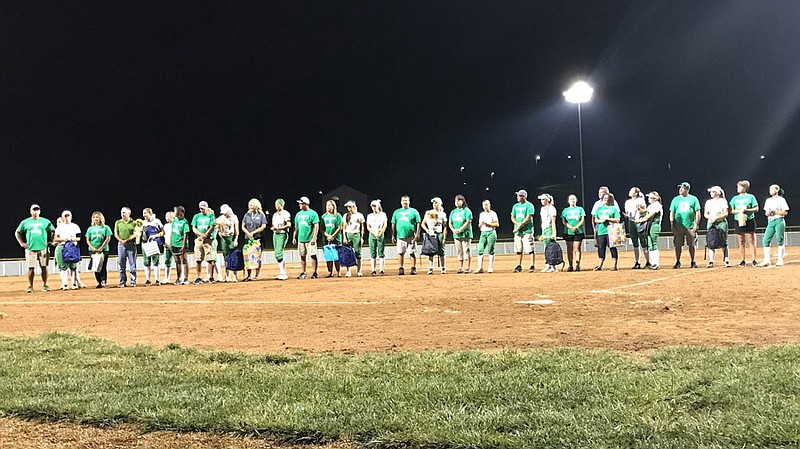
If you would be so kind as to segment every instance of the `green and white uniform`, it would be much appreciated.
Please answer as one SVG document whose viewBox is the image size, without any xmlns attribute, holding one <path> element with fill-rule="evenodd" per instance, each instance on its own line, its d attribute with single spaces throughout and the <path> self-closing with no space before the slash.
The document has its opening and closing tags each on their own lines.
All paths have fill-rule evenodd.
<svg viewBox="0 0 800 449">
<path fill-rule="evenodd" d="M 658 251 L 658 239 L 661 231 L 663 216 L 663 205 L 659 202 L 655 202 L 648 205 L 647 210 L 647 214 L 653 213 L 654 215 L 651 219 L 651 223 L 649 227 L 648 240 L 648 249 L 651 251 Z M 658 262 L 650 262 L 654 265 L 658 265 Z"/>
<path fill-rule="evenodd" d="M 385 257 L 384 246 L 385 228 L 384 233 L 380 233 L 378 237 L 374 236 L 387 224 L 388 218 L 386 213 L 381 211 L 377 213 L 370 213 L 367 217 L 366 222 L 369 233 L 369 237 L 368 239 L 370 251 L 370 256 L 373 260 L 377 258 L 384 259 Z"/>
<path fill-rule="evenodd" d="M 56 238 L 65 238 L 72 242 L 81 232 L 80 227 L 74 223 L 61 223 L 56 227 L 55 232 Z M 61 242 L 56 246 L 55 255 L 56 263 L 60 271 L 64 272 L 68 270 L 77 270 L 77 263 L 66 263 L 63 259 L 63 249 L 66 242 Z M 66 284 L 66 280 L 62 283 Z"/>
<path fill-rule="evenodd" d="M 784 246 L 785 226 L 785 217 L 775 214 L 768 217 L 768 223 L 763 238 L 763 245 L 766 249 L 765 254 L 768 249 L 774 236 L 779 247 Z M 780 196 L 775 196 L 767 199 L 764 205 L 764 211 L 784 211 L 788 212 L 789 208 L 788 204 L 784 198 Z"/>
<path fill-rule="evenodd" d="M 477 250 L 479 257 L 486 253 L 493 257 L 495 250 L 495 246 L 497 238 L 497 233 L 495 228 L 486 224 L 479 227 L 480 235 Z M 495 211 L 482 211 L 479 216 L 479 223 L 491 223 L 495 222 L 499 223 L 499 219 Z"/>
<path fill-rule="evenodd" d="M 284 254 L 284 250 L 288 243 L 288 228 L 273 232 L 273 240 L 274 256 L 279 263 L 283 262 Z M 272 226 L 276 228 L 284 226 L 291 221 L 291 213 L 284 209 L 279 212 L 275 212 L 272 217 Z"/>
<path fill-rule="evenodd" d="M 707 221 L 707 225 L 706 229 L 710 229 L 713 225 L 723 231 L 725 239 L 725 246 L 727 246 L 728 229 L 728 222 L 726 218 L 719 219 L 728 209 L 728 203 L 725 198 L 708 199 L 704 206 L 704 211 L 707 212 L 710 217 Z"/>
<path fill-rule="evenodd" d="M 224 214 L 217 217 L 216 222 L 221 228 L 218 232 L 221 249 L 223 257 L 227 257 L 235 248 L 234 241 L 236 237 L 236 231 L 239 226 L 239 222 L 238 217 L 234 214 L 232 212 L 230 217 Z"/>
<path fill-rule="evenodd" d="M 357 259 L 361 259 L 361 252 L 362 243 L 361 226 L 365 221 L 364 215 L 359 212 L 356 212 L 350 216 L 349 220 L 345 220 L 344 227 L 344 232 L 348 242 L 351 244 L 355 252 Z"/>
<path fill-rule="evenodd" d="M 552 225 L 554 217 L 557 217 L 557 211 L 555 207 L 551 205 L 542 206 L 540 210 L 540 216 L 542 233 L 542 237 L 545 243 L 550 240 L 554 240 L 556 237 L 556 230 Z"/>
<path fill-rule="evenodd" d="M 172 224 L 173 223 L 169 222 L 164 225 L 164 238 L 165 242 L 164 255 L 164 264 L 169 274 L 169 269 L 171 268 L 174 256 L 169 246 L 172 235 Z M 166 279 L 170 278 L 166 275 Z"/>
<path fill-rule="evenodd" d="M 627 220 L 627 233 L 632 242 L 634 248 L 639 248 L 640 246 L 647 247 L 647 235 L 639 235 L 636 220 L 643 215 L 643 211 L 646 209 L 646 203 L 643 197 L 638 196 L 634 198 L 626 200 L 624 206 L 625 212 L 625 216 Z M 637 263 L 638 261 L 638 252 L 637 254 Z"/>
</svg>

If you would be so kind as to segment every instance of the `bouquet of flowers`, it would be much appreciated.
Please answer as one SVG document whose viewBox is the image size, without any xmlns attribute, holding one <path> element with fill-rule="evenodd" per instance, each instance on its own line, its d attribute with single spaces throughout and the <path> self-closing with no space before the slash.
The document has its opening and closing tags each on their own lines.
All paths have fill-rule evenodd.
<svg viewBox="0 0 800 449">
<path fill-rule="evenodd" d="M 141 219 L 136 219 L 134 222 L 135 226 L 134 229 L 135 241 L 137 245 L 140 244 L 141 240 L 141 236 L 143 231 L 143 220 Z"/>
</svg>

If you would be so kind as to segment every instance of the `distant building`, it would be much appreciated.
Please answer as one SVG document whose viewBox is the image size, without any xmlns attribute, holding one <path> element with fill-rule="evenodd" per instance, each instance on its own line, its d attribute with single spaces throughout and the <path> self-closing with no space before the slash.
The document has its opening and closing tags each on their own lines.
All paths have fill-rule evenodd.
<svg viewBox="0 0 800 449">
<path fill-rule="evenodd" d="M 356 202 L 359 211 L 365 214 L 369 211 L 369 200 L 367 194 L 359 191 L 347 185 L 342 185 L 332 190 L 324 193 L 322 197 L 322 203 L 319 212 L 324 213 L 325 209 L 325 203 L 332 198 L 336 203 L 339 212 L 343 214 L 346 212 L 344 205 L 346 202 L 351 200 Z"/>
</svg>

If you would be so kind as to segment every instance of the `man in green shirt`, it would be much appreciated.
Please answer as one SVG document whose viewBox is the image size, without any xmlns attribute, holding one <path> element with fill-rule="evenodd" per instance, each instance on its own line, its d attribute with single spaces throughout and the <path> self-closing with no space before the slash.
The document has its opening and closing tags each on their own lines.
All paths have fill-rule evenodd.
<svg viewBox="0 0 800 449">
<path fill-rule="evenodd" d="M 514 249 L 518 257 L 518 264 L 514 270 L 515 273 L 522 272 L 522 266 L 523 254 L 530 254 L 530 264 L 529 272 L 535 272 L 535 259 L 533 233 L 533 215 L 535 210 L 533 205 L 527 199 L 528 193 L 525 189 L 515 192 L 518 201 L 513 207 L 511 213 L 511 218 L 513 225 L 514 245 Z"/>
<path fill-rule="evenodd" d="M 214 283 L 215 281 L 213 276 L 216 253 L 213 248 L 212 241 L 213 232 L 215 228 L 215 216 L 213 212 L 206 201 L 201 201 L 198 206 L 199 212 L 195 214 L 191 222 L 192 229 L 196 237 L 195 243 L 194 254 L 196 265 L 196 279 L 193 284 L 199 285 L 204 282 L 201 276 L 201 269 L 202 263 L 205 259 L 210 269 L 209 283 Z"/>
<path fill-rule="evenodd" d="M 39 205 L 33 204 L 30 208 L 30 213 L 31 217 L 24 220 L 20 223 L 16 230 L 15 235 L 19 245 L 25 250 L 26 262 L 28 269 L 28 277 L 29 285 L 27 289 L 27 293 L 32 293 L 35 273 L 35 268 L 37 264 L 41 267 L 41 277 L 43 284 L 42 291 L 47 292 L 49 289 L 47 282 L 49 255 L 47 248 L 48 244 L 52 241 L 52 237 L 55 230 L 54 226 L 48 219 L 40 217 L 41 210 Z"/>
<path fill-rule="evenodd" d="M 311 276 L 312 280 L 318 278 L 317 270 L 318 266 L 317 251 L 316 243 L 319 229 L 320 219 L 318 213 L 310 208 L 310 200 L 304 196 L 297 200 L 300 210 L 295 216 L 295 225 L 293 233 L 293 244 L 298 244 L 298 250 L 301 260 L 302 271 L 297 279 L 306 279 L 307 257 L 312 259 L 313 272 Z"/>
<path fill-rule="evenodd" d="M 114 231 L 114 235 L 118 242 L 117 247 L 117 251 L 119 270 L 119 287 L 124 288 L 127 282 L 126 273 L 126 261 L 130 270 L 130 283 L 131 287 L 135 287 L 136 283 L 136 245 L 135 241 L 136 235 L 136 222 L 130 217 L 131 211 L 128 207 L 121 208 L 121 219 L 115 222 Z"/>
<path fill-rule="evenodd" d="M 421 217 L 418 211 L 414 208 L 410 208 L 410 198 L 407 194 L 401 197 L 401 208 L 394 211 L 391 221 L 392 227 L 392 237 L 393 243 L 396 243 L 400 266 L 398 271 L 398 275 L 404 275 L 404 265 L 405 255 L 408 253 L 412 260 L 411 275 L 416 275 L 416 260 L 415 251 L 421 223 Z"/>
<path fill-rule="evenodd" d="M 674 242 L 676 258 L 676 262 L 673 268 L 678 269 L 682 266 L 680 261 L 684 242 L 688 245 L 691 262 L 691 268 L 698 268 L 695 259 L 695 252 L 696 234 L 701 217 L 701 208 L 700 203 L 696 196 L 689 194 L 690 186 L 689 182 L 683 182 L 678 185 L 679 193 L 672 201 L 670 207 L 670 220 L 674 236 Z"/>
</svg>

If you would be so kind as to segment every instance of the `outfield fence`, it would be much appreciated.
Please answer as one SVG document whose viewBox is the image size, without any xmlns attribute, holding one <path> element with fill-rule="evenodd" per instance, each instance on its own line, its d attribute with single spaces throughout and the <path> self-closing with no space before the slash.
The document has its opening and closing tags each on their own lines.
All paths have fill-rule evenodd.
<svg viewBox="0 0 800 449">
<path fill-rule="evenodd" d="M 0 261 L 0 276 L 17 276 L 25 274 L 27 270 L 24 259 L 8 259 Z M 513 241 L 504 240 L 496 242 L 495 255 L 509 255 L 514 254 L 514 246 Z M 788 247 L 800 245 L 800 231 L 786 232 L 785 243 Z M 662 235 L 659 239 L 659 250 L 670 250 L 674 248 L 672 235 Z M 284 257 L 287 263 L 297 263 L 301 260 L 296 249 L 284 250 Z M 595 239 L 587 239 L 582 242 L 582 251 L 589 253 L 595 253 Z M 396 247 L 388 240 L 385 250 L 386 259 L 397 259 Z M 108 272 L 114 272 L 118 271 L 117 259 L 116 254 L 111 253 L 109 257 L 107 268 Z M 262 261 L 266 264 L 272 264 L 276 262 L 273 251 L 265 250 L 262 254 Z M 457 255 L 453 242 L 446 245 L 445 252 L 448 257 Z M 738 248 L 738 241 L 736 235 L 728 235 L 728 244 L 730 248 Z M 89 257 L 84 257 L 79 264 L 79 271 L 83 272 L 88 270 Z M 705 247 L 705 235 L 698 235 L 698 248 L 702 251 Z M 628 251 L 634 249 L 629 238 L 619 250 Z M 536 241 L 535 246 L 535 252 L 541 254 L 544 250 L 544 243 Z M 370 257 L 369 248 L 365 246 L 362 249 L 362 257 L 365 261 Z M 51 258 L 48 269 L 49 272 L 56 272 L 55 261 Z M 756 245 L 760 248 L 763 233 L 756 233 Z M 474 239 L 471 247 L 473 255 L 477 255 L 477 239 Z M 141 254 L 137 259 L 137 269 L 141 269 L 143 265 Z M 193 255 L 189 252 L 188 260 L 191 267 L 195 264 Z M 218 254 L 217 259 L 219 263 L 224 263 L 222 255 Z M 565 251 L 565 242 L 559 239 L 560 244 Z M 320 247 L 319 256 L 322 260 L 322 251 Z M 761 254 L 757 253 L 757 258 L 761 259 Z M 160 265 L 163 267 L 163 256 Z M 418 245 L 418 253 L 422 245 Z"/>
</svg>

